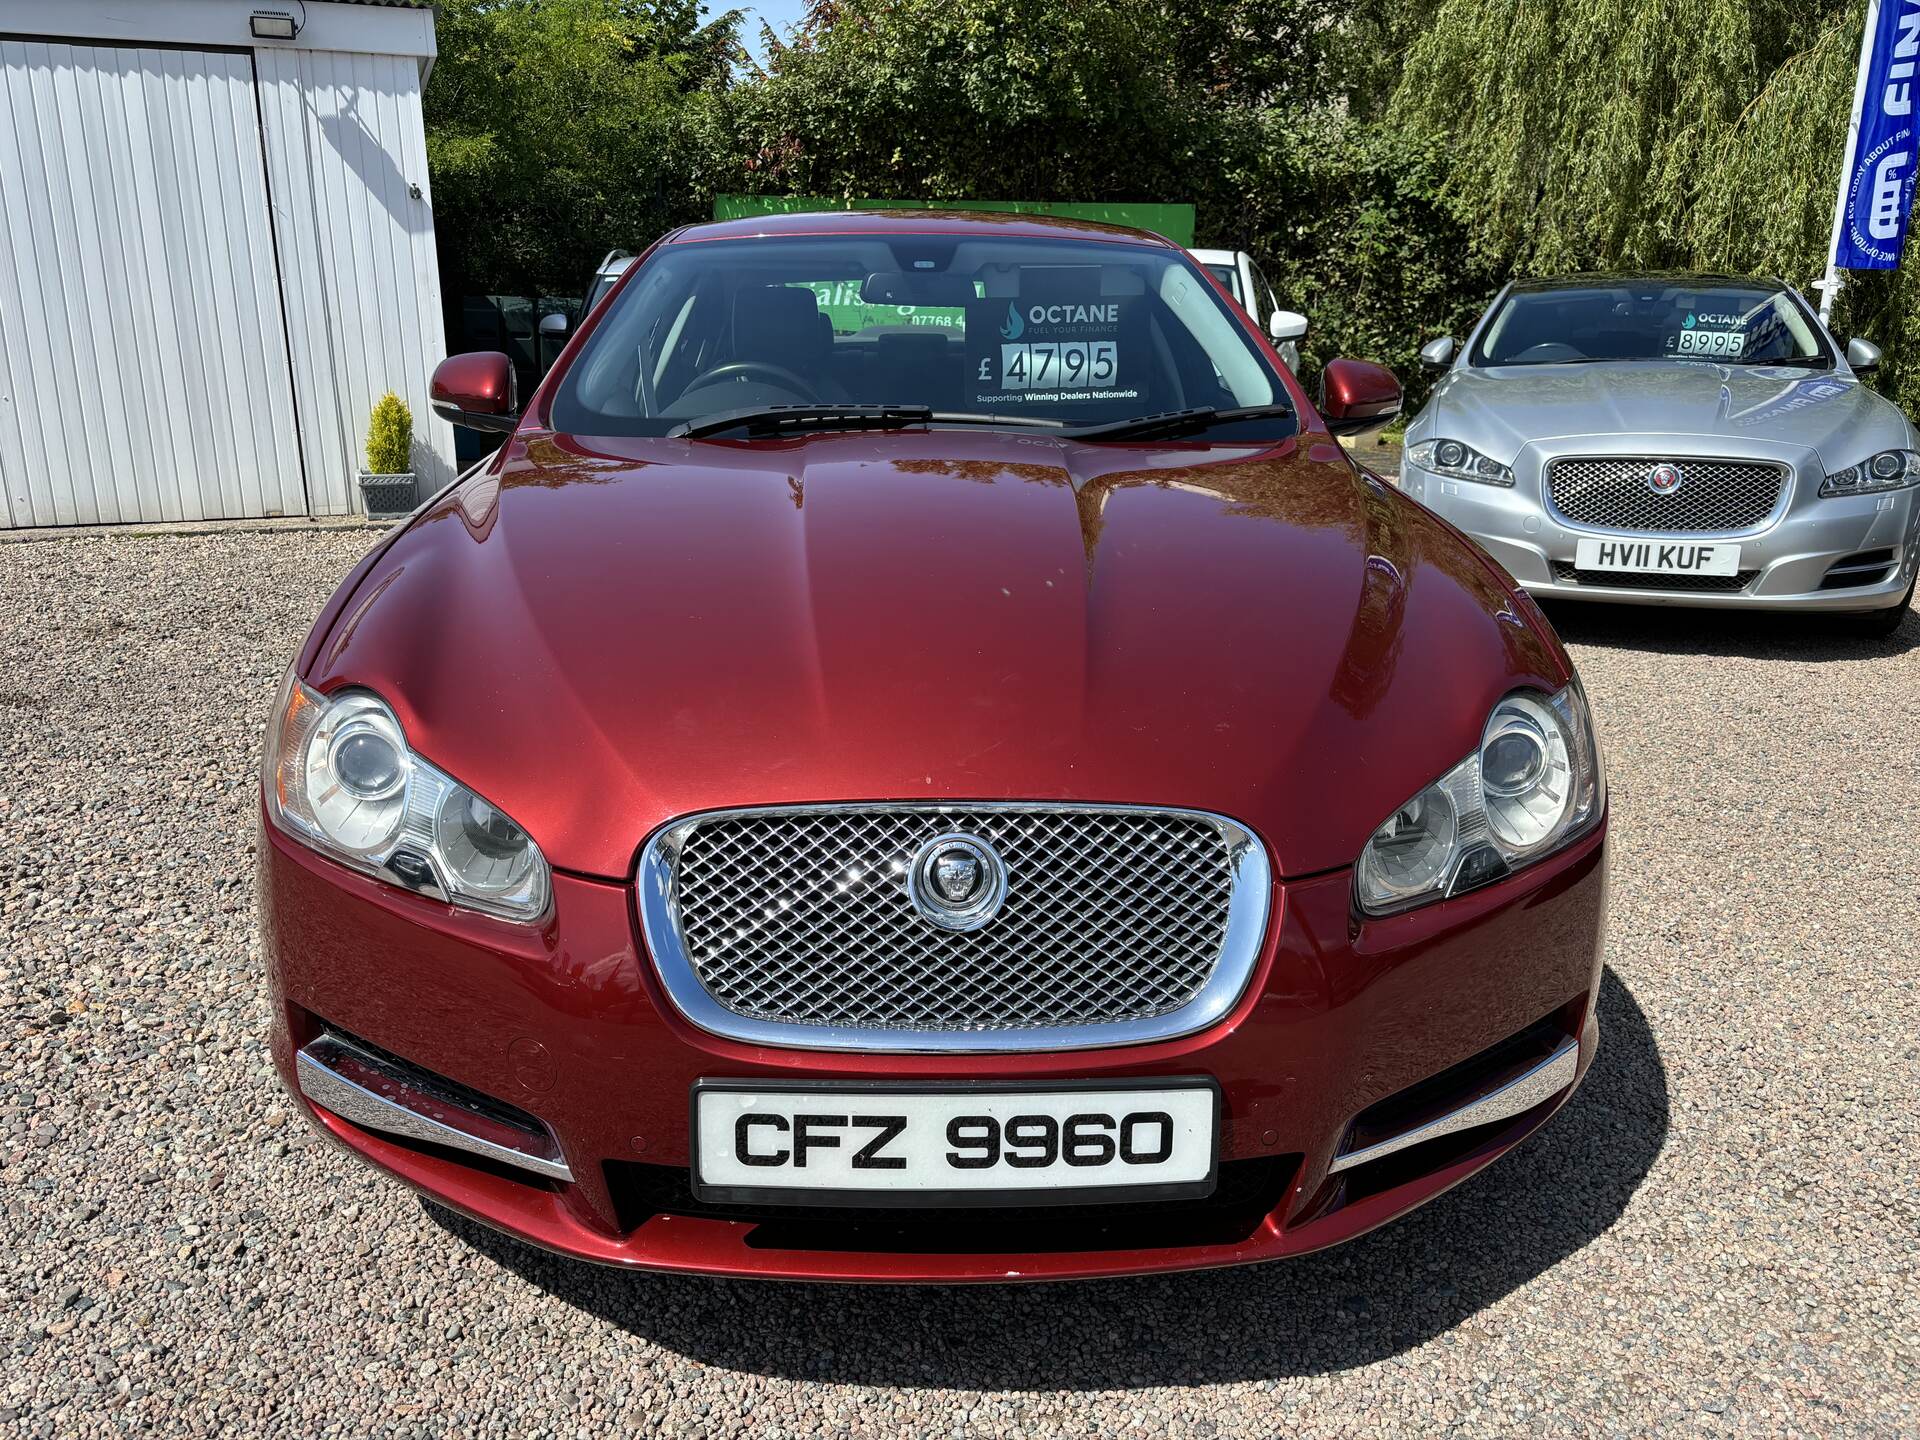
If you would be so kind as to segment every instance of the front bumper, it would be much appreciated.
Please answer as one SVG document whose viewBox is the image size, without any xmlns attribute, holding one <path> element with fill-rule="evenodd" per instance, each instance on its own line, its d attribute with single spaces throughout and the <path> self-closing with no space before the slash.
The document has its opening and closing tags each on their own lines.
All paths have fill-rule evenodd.
<svg viewBox="0 0 1920 1440">
<path fill-rule="evenodd" d="M 692 1028 L 668 1002 L 638 940 L 631 887 L 557 874 L 553 915 L 539 931 L 506 925 L 383 886 L 317 856 L 263 823 L 259 847 L 261 923 L 273 995 L 273 1054 L 285 1082 L 323 1133 L 441 1203 L 540 1246 L 588 1260 L 642 1269 L 794 1279 L 937 1282 L 1067 1278 L 1230 1265 L 1311 1251 L 1355 1236 L 1445 1191 L 1525 1138 L 1563 1104 L 1593 1059 L 1605 904 L 1605 830 L 1498 885 L 1399 917 L 1356 922 L 1345 872 L 1276 884 L 1270 931 L 1247 992 L 1226 1020 L 1195 1036 L 1126 1048 L 1000 1055 L 864 1055 L 739 1045 Z M 1220 1187 L 1211 1200 L 986 1213 L 963 1225 L 950 1217 L 792 1210 L 752 1212 L 698 1204 L 687 1189 L 690 1088 L 701 1078 L 831 1081 L 1061 1081 L 1210 1076 L 1221 1086 Z M 543 1124 L 555 1151 L 544 1174 L 436 1143 L 431 1129 L 400 1135 L 345 1117 L 302 1092 L 299 1052 L 334 1032 L 503 1104 L 507 1154 L 519 1113 Z M 1459 1096 L 1483 1100 L 1483 1124 L 1449 1127 Z M 1500 1090 L 1492 1059 L 1530 1081 Z"/>
<path fill-rule="evenodd" d="M 1437 476 L 1407 463 L 1399 476 L 1402 489 L 1473 538 L 1531 594 L 1603 602 L 1720 608 L 1866 612 L 1901 604 L 1920 565 L 1920 488 L 1875 495 L 1823 498 L 1809 492 L 1818 481 L 1798 475 L 1784 509 L 1759 530 L 1739 533 L 1656 534 L 1585 527 L 1563 521 L 1541 497 L 1538 464 L 1516 467 L 1517 484 L 1510 489 Z M 1634 576 L 1615 582 L 1596 572 L 1573 573 L 1578 540 L 1591 538 L 1738 544 L 1740 573 L 1755 572 L 1736 590 L 1663 587 L 1655 576 Z M 1833 583 L 1861 577 L 1829 573 L 1856 557 L 1884 551 L 1888 558 L 1861 584 Z"/>
</svg>

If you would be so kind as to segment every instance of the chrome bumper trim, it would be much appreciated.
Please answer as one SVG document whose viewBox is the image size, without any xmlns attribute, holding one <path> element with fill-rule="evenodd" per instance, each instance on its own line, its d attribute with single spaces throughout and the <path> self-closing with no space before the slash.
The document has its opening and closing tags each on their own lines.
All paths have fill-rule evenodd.
<svg viewBox="0 0 1920 1440">
<path fill-rule="evenodd" d="M 484 1139 L 419 1108 L 431 1105 L 449 1119 L 458 1119 L 459 1108 L 433 1099 L 413 1088 L 400 1073 L 389 1068 L 377 1057 L 325 1035 L 296 1053 L 296 1069 L 302 1094 L 341 1118 L 367 1129 L 455 1149 L 561 1181 L 572 1182 L 572 1172 L 557 1151 L 550 1156 Z M 326 1062 L 329 1057 L 350 1057 L 356 1065 L 393 1077 L 394 1095 L 380 1094 L 338 1072 Z"/>
<path fill-rule="evenodd" d="M 1327 1173 L 1334 1174 L 1380 1159 L 1426 1141 L 1518 1116 L 1573 1084 L 1578 1070 L 1578 1041 L 1570 1037 L 1551 1056 L 1499 1088 L 1462 1107 L 1391 1138 L 1335 1158 Z"/>
</svg>

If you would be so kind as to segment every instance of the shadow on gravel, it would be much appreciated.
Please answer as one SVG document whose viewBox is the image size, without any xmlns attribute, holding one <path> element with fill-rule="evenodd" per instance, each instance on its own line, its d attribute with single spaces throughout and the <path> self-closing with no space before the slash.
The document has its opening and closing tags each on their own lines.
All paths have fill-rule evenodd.
<svg viewBox="0 0 1920 1440">
<path fill-rule="evenodd" d="M 1087 1390 L 1248 1380 L 1343 1370 L 1388 1358 L 1461 1324 L 1603 1234 L 1620 1215 L 1665 1144 L 1669 1110 L 1664 1068 L 1646 1018 L 1611 969 L 1601 983 L 1601 1048 L 1582 1089 L 1554 1121 L 1495 1166 L 1400 1221 L 1335 1250 L 1268 1265 L 1179 1276 L 1019 1287 L 861 1287 L 711 1281 L 633 1275 L 558 1258 L 432 1206 L 427 1211 L 443 1228 L 527 1281 L 639 1337 L 702 1363 L 796 1379 L 920 1387 Z"/>
<path fill-rule="evenodd" d="M 1637 606 L 1543 599 L 1541 605 L 1566 643 L 1643 652 L 1819 662 L 1868 660 L 1894 657 L 1920 647 L 1920 612 L 1910 608 L 1896 632 L 1885 636 L 1867 636 L 1850 632 L 1843 617 L 1791 612 L 1770 613 L 1657 606 Z"/>
</svg>

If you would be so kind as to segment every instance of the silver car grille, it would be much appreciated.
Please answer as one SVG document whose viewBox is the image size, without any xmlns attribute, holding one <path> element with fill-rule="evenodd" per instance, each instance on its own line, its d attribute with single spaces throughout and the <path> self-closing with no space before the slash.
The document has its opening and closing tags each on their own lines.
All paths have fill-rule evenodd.
<svg viewBox="0 0 1920 1440">
<path fill-rule="evenodd" d="M 903 1050 L 1010 1050 L 1125 1043 L 1188 1033 L 1224 1015 L 1243 990 L 1265 929 L 1269 885 L 1264 850 L 1246 829 L 1214 815 L 1182 810 L 1032 804 L 878 805 L 753 809 L 695 817 L 669 827 L 647 845 L 638 879 L 647 940 L 675 1005 L 704 1028 L 745 1040 L 816 1047 Z M 1006 895 L 996 915 L 974 930 L 946 929 L 925 917 L 908 892 L 909 865 L 927 841 L 957 832 L 985 842 L 1003 862 Z"/>
<path fill-rule="evenodd" d="M 1659 495 L 1648 484 L 1648 474 L 1663 460 L 1643 457 L 1563 458 L 1550 462 L 1547 472 L 1549 494 L 1554 508 L 1569 521 L 1617 530 L 1652 533 L 1736 532 L 1758 528 L 1774 511 L 1788 478 L 1786 466 L 1770 462 L 1720 459 L 1678 459 L 1671 461 L 1684 475 L 1679 489 Z"/>
</svg>

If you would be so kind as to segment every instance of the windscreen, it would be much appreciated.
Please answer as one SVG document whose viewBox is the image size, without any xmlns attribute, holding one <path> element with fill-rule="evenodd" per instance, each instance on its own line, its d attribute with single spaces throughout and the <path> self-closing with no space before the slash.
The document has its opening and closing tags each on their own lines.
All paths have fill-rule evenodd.
<svg viewBox="0 0 1920 1440">
<path fill-rule="evenodd" d="M 1776 288 L 1735 283 L 1630 282 L 1511 292 L 1476 344 L 1470 363 L 1483 366 L 1681 359 L 1737 364 L 1829 365 L 1831 356 L 1813 320 L 1791 294 Z"/>
<path fill-rule="evenodd" d="M 1171 409 L 1284 405 L 1287 391 L 1237 321 L 1183 255 L 1160 247 L 1070 240 L 935 235 L 879 236 L 777 236 L 662 246 L 618 295 L 561 381 L 552 405 L 555 428 L 582 434 L 663 434 L 677 426 L 752 407 L 788 405 L 924 405 L 944 413 L 1066 427 L 1106 423 Z"/>
<path fill-rule="evenodd" d="M 583 315 L 591 311 L 619 280 L 622 272 L 597 274 L 591 286 L 582 310 Z"/>
<path fill-rule="evenodd" d="M 1215 264 L 1208 264 L 1205 268 L 1226 287 L 1236 300 L 1244 301 L 1245 297 L 1241 294 L 1239 273 L 1237 267 L 1231 265 Z"/>
</svg>

